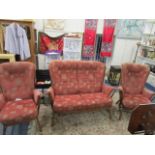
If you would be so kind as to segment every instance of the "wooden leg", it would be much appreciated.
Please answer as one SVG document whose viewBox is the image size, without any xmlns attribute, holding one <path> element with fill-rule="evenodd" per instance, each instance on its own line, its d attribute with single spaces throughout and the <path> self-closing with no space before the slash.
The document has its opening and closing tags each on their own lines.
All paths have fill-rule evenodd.
<svg viewBox="0 0 155 155">
<path fill-rule="evenodd" d="M 122 116 L 122 108 L 123 108 L 121 104 L 119 104 L 119 120 L 121 120 Z"/>
<path fill-rule="evenodd" d="M 55 122 L 55 112 L 53 110 L 51 121 L 51 127 L 54 126 Z"/>
<path fill-rule="evenodd" d="M 120 100 L 119 99 L 116 103 L 116 104 L 120 104 Z"/>
<path fill-rule="evenodd" d="M 38 116 L 36 119 L 38 127 L 40 132 L 42 132 L 42 128 L 39 121 L 39 120 Z"/>
<path fill-rule="evenodd" d="M 112 120 L 112 109 L 110 107 L 108 110 L 109 115 L 109 119 Z"/>
<path fill-rule="evenodd" d="M 120 108 L 119 115 L 119 120 L 121 120 L 122 116 L 122 110 Z"/>
<path fill-rule="evenodd" d="M 3 124 L 3 135 L 6 135 L 6 132 L 7 126 Z"/>
</svg>

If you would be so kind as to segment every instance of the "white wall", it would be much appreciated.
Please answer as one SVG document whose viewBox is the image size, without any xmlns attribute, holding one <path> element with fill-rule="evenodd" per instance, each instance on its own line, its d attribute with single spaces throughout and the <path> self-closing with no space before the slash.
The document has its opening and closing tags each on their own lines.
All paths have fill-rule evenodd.
<svg viewBox="0 0 155 155">
<path fill-rule="evenodd" d="M 136 45 L 139 40 L 129 39 L 117 39 L 119 38 L 115 39 L 114 47 L 113 51 L 113 55 L 111 65 L 121 65 L 122 63 L 129 62 L 133 62 L 134 58 L 136 53 L 137 45 Z"/>
<path fill-rule="evenodd" d="M 138 41 L 139 40 L 122 39 L 115 39 L 115 42 L 114 47 L 112 60 L 111 64 L 114 65 L 119 65 L 124 62 L 132 62 L 136 51 L 136 44 Z M 66 19 L 65 22 L 64 32 L 84 32 L 85 19 Z M 43 26 L 44 20 L 40 19 L 37 19 L 36 22 L 35 27 L 36 27 L 38 31 L 43 31 Z M 103 27 L 104 21 L 103 19 L 99 19 L 98 22 L 97 33 L 102 33 L 103 31 Z"/>
<path fill-rule="evenodd" d="M 65 19 L 65 23 L 64 32 L 68 32 L 66 33 L 73 32 L 84 32 L 85 19 Z M 43 19 L 36 19 L 35 22 L 35 28 L 39 31 L 43 31 L 43 27 L 44 21 Z M 103 19 L 99 19 L 98 22 L 97 33 L 102 33 L 103 29 L 103 21 L 104 21 Z"/>
</svg>

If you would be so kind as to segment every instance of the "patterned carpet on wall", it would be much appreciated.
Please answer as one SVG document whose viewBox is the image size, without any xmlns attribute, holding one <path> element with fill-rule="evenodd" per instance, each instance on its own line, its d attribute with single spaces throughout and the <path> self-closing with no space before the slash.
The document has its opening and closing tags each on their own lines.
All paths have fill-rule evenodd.
<svg viewBox="0 0 155 155">
<path fill-rule="evenodd" d="M 37 128 L 37 126 L 36 121 L 31 121 L 28 126 L 28 124 L 21 124 L 7 128 L 7 134 L 12 135 L 22 135 L 26 134 L 31 135 L 126 135 L 130 134 L 127 129 L 129 121 L 130 115 L 132 113 L 123 112 L 123 116 L 121 121 L 118 120 L 119 113 L 118 108 L 115 104 L 118 98 L 117 92 L 113 98 L 112 119 L 111 121 L 109 118 L 109 113 L 104 109 L 88 112 L 81 112 L 69 114 L 60 114 L 55 115 L 55 124 L 52 128 L 51 126 L 51 122 L 52 112 L 50 104 L 48 103 L 48 99 L 45 100 L 47 104 L 41 104 L 39 116 L 39 118 L 42 128 L 43 131 L 41 133 Z M 2 125 L 0 125 L 0 134 L 2 134 Z"/>
</svg>

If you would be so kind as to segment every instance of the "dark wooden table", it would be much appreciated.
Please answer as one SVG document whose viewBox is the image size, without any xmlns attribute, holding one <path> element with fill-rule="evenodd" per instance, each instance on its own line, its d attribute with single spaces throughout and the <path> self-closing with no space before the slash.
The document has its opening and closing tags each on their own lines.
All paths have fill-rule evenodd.
<svg viewBox="0 0 155 155">
<path fill-rule="evenodd" d="M 143 134 L 149 135 L 154 134 L 155 128 L 155 103 L 149 103 L 151 104 L 146 104 L 140 105 L 133 110 L 131 115 L 128 127 L 128 131 L 132 134 L 145 133 Z"/>
</svg>

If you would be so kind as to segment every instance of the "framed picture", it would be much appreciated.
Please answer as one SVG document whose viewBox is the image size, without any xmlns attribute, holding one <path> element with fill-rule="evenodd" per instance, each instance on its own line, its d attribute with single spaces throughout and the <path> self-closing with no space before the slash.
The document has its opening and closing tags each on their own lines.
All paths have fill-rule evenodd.
<svg viewBox="0 0 155 155">
<path fill-rule="evenodd" d="M 144 20 L 130 19 L 119 19 L 117 23 L 116 37 L 119 38 L 134 39 L 141 39 L 143 33 L 144 27 Z"/>
</svg>

